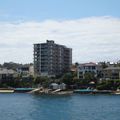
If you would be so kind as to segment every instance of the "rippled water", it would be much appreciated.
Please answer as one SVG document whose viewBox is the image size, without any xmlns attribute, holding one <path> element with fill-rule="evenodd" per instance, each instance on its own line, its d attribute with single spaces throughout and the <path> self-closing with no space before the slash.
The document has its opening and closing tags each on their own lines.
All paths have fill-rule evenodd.
<svg viewBox="0 0 120 120">
<path fill-rule="evenodd" d="M 120 96 L 110 95 L 80 95 L 78 94 L 70 96 L 43 96 L 26 94 L 22 94 L 18 93 L 20 94 L 0 94 L 0 120 L 120 120 Z"/>
</svg>

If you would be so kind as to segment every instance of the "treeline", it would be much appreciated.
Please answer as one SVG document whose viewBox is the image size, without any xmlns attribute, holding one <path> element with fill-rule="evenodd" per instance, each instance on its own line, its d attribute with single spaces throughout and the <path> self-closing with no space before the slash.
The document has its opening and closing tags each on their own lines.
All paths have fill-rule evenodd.
<svg viewBox="0 0 120 120">
<path fill-rule="evenodd" d="M 31 76 L 27 77 L 18 76 L 9 81 L 2 81 L 4 82 L 0 83 L 0 87 L 11 87 L 15 88 L 20 87 L 39 87 L 41 86 L 45 88 L 48 88 L 51 83 L 56 83 L 61 84 L 59 83 L 64 83 L 66 84 L 68 89 L 84 89 L 88 88 L 102 90 L 116 90 L 120 88 L 120 80 L 101 80 L 101 81 L 94 77 L 95 76 L 91 74 L 91 75 L 87 73 L 88 74 L 86 74 L 84 79 L 79 79 L 76 77 L 76 73 L 70 72 L 71 73 L 67 73 L 62 76 L 63 77 L 55 78 L 44 77 L 40 76 L 36 77 Z"/>
<path fill-rule="evenodd" d="M 120 80 L 102 80 L 98 79 L 101 77 L 99 75 L 95 77 L 94 73 L 87 73 L 84 75 L 84 79 L 78 79 L 77 77 L 77 73 L 75 72 L 68 72 L 70 73 L 66 73 L 62 76 L 57 77 L 55 78 L 45 77 L 39 76 L 35 77 L 31 75 L 27 77 L 23 77 L 22 75 L 18 75 L 13 78 L 9 80 L 0 81 L 0 87 L 15 87 L 13 88 L 20 87 L 37 87 L 41 86 L 45 87 L 49 87 L 50 84 L 55 82 L 56 83 L 61 84 L 59 83 L 64 83 L 66 84 L 68 89 L 82 89 L 89 88 L 101 90 L 118 90 L 116 89 L 120 88 Z M 11 63 L 5 63 L 2 65 L 0 65 L 0 67 L 4 67 L 4 68 L 16 70 L 18 68 L 24 66 L 31 65 L 33 64 L 22 64 L 10 62 Z M 102 67 L 105 68 L 109 66 L 110 65 L 106 62 L 101 62 Z M 112 64 L 115 66 L 120 66 L 120 63 L 116 63 L 118 64 Z M 77 67 L 77 64 L 76 65 Z"/>
<path fill-rule="evenodd" d="M 16 70 L 16 69 L 24 66 L 28 66 L 33 65 L 32 63 L 24 64 L 17 63 L 11 62 L 6 62 L 2 64 L 0 64 L 0 68 L 4 68 Z"/>
<path fill-rule="evenodd" d="M 116 67 L 120 67 L 120 61 L 116 63 L 107 62 L 103 61 L 105 62 L 99 62 L 99 63 L 103 69 L 108 67 L 111 66 Z"/>
</svg>

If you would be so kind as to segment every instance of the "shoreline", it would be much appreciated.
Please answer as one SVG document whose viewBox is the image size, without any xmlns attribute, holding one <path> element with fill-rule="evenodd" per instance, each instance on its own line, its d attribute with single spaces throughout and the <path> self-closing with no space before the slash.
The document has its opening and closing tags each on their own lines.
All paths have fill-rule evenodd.
<svg viewBox="0 0 120 120">
<path fill-rule="evenodd" d="M 120 91 L 105 90 L 91 90 L 83 89 L 69 90 L 58 90 L 44 89 L 41 90 L 41 88 L 0 88 L 0 93 L 27 93 L 32 94 L 47 95 L 65 95 L 80 94 L 109 94 L 120 95 Z"/>
</svg>

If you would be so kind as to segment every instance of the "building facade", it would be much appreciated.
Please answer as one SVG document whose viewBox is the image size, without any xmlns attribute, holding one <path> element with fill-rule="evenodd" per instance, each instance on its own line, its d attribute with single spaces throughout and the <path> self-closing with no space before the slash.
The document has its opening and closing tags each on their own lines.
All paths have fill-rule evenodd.
<svg viewBox="0 0 120 120">
<path fill-rule="evenodd" d="M 48 76 L 57 76 L 61 75 L 66 72 L 69 72 L 72 64 L 72 49 L 62 45 L 56 44 L 55 44 L 53 40 L 47 40 L 46 43 L 36 44 L 34 44 L 34 73 L 35 75 Z"/>
<path fill-rule="evenodd" d="M 84 79 L 85 77 L 85 73 L 93 73 L 96 78 L 101 70 L 101 67 L 95 63 L 90 62 L 90 63 L 79 64 L 77 70 L 77 75 L 78 79 Z"/>
<path fill-rule="evenodd" d="M 103 78 L 104 79 L 109 80 L 120 79 L 120 67 L 108 67 L 102 70 Z"/>
<path fill-rule="evenodd" d="M 13 70 L 12 69 L 0 68 L 0 84 L 2 81 L 2 83 L 10 81 L 12 81 L 14 77 L 16 74 L 17 73 Z"/>
<path fill-rule="evenodd" d="M 22 66 L 18 68 L 17 69 L 18 76 L 19 75 L 23 77 L 35 76 L 34 75 L 34 66 L 32 65 L 25 65 L 27 66 Z"/>
</svg>

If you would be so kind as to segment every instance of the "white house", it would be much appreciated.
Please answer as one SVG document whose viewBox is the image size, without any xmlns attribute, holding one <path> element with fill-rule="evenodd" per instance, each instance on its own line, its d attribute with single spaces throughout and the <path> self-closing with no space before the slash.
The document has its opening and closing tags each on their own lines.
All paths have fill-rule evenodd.
<svg viewBox="0 0 120 120">
<path fill-rule="evenodd" d="M 94 73 L 94 74 L 96 77 L 98 73 L 101 69 L 101 68 L 98 64 L 90 62 L 90 63 L 79 64 L 77 70 L 77 74 L 78 80 L 79 78 L 84 79 L 85 75 L 84 77 L 85 73 L 89 72 L 90 73 Z"/>
</svg>

